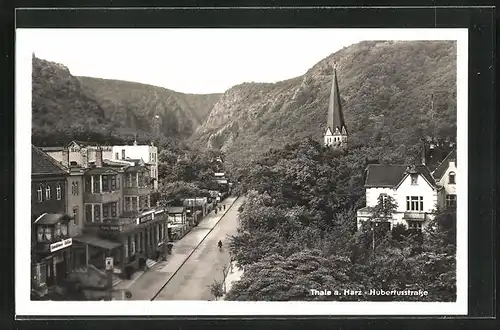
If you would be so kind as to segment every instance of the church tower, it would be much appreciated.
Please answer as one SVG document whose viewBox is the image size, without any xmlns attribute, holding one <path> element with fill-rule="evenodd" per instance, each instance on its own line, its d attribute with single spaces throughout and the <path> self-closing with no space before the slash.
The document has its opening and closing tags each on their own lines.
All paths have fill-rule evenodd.
<svg viewBox="0 0 500 330">
<path fill-rule="evenodd" d="M 328 112 L 327 119 L 327 127 L 324 136 L 324 142 L 325 146 L 330 146 L 336 148 L 343 147 L 347 147 L 347 141 L 348 133 L 345 124 L 343 115 L 337 78 L 336 68 L 336 64 L 334 64 L 333 73 L 332 84 L 329 102 Z"/>
</svg>

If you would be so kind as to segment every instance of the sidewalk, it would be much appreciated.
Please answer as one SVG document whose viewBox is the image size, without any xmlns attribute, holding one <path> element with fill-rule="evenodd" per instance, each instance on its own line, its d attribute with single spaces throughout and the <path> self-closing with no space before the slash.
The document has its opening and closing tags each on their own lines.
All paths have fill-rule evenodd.
<svg viewBox="0 0 500 330">
<path fill-rule="evenodd" d="M 236 261 L 232 261 L 232 273 L 230 270 L 225 279 L 226 293 L 229 292 L 234 283 L 241 279 L 242 276 L 244 271 L 238 267 L 236 265 Z M 224 300 L 226 295 L 223 295 L 221 299 L 222 300 Z"/>
<path fill-rule="evenodd" d="M 219 204 L 226 205 L 226 209 L 218 212 L 212 211 L 199 222 L 198 226 L 194 227 L 182 238 L 174 243 L 171 255 L 168 255 L 168 260 L 159 262 L 146 272 L 136 272 L 131 280 L 124 280 L 117 284 L 113 289 L 113 299 L 122 300 L 122 293 L 125 289 L 131 292 L 133 296 L 128 300 L 151 300 L 162 288 L 189 257 L 231 207 L 238 197 L 229 197 Z"/>
</svg>

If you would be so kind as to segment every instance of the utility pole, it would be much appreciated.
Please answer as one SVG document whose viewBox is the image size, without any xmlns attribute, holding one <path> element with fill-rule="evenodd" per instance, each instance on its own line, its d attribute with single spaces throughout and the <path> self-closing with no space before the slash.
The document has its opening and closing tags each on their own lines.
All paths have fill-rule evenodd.
<svg viewBox="0 0 500 330">
<path fill-rule="evenodd" d="M 228 270 L 227 266 L 224 266 L 222 271 L 223 273 L 223 291 L 225 295 L 226 293 L 226 278 L 228 271 Z"/>
<path fill-rule="evenodd" d="M 374 253 L 375 251 L 375 235 L 374 224 L 372 221 L 372 229 L 371 227 L 372 233 L 372 249 Z"/>
</svg>

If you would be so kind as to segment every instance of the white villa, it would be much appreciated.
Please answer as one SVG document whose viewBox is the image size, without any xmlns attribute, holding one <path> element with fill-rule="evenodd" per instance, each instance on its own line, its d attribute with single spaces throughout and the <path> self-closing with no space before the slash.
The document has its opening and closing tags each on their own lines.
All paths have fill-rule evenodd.
<svg viewBox="0 0 500 330">
<path fill-rule="evenodd" d="M 366 195 L 366 207 L 357 210 L 357 225 L 359 230 L 362 223 L 372 218 L 372 208 L 377 205 L 379 196 L 392 196 L 397 204 L 397 208 L 389 221 L 391 229 L 395 224 L 402 224 L 411 229 L 422 229 L 433 216 L 436 208 L 444 208 L 456 205 L 456 149 L 449 150 L 455 145 L 449 144 L 446 149 L 439 145 L 432 144 L 428 147 L 423 146 L 421 164 L 408 166 L 404 165 L 388 165 L 372 164 L 367 166 L 365 183 Z M 448 154 L 442 153 L 447 149 Z M 446 155 L 443 160 L 442 154 Z"/>
</svg>

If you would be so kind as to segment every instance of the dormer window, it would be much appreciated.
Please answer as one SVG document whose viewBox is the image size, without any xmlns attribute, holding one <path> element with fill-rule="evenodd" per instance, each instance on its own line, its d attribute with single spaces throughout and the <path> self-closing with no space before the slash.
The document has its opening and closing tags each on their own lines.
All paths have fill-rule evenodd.
<svg viewBox="0 0 500 330">
<path fill-rule="evenodd" d="M 418 174 L 411 174 L 411 184 L 413 185 L 417 185 L 418 178 Z"/>
<path fill-rule="evenodd" d="M 40 185 L 37 191 L 37 200 L 39 203 L 43 202 L 43 189 L 41 185 Z"/>
<path fill-rule="evenodd" d="M 56 196 L 57 200 L 61 200 L 61 186 L 58 184 L 56 188 Z"/>
<path fill-rule="evenodd" d="M 453 184 L 457 183 L 455 181 L 455 172 L 450 172 L 449 174 L 449 178 L 448 182 L 449 184 Z"/>
<path fill-rule="evenodd" d="M 45 195 L 46 200 L 50 200 L 51 198 L 51 190 L 50 185 L 47 185 L 47 186 L 45 190 L 45 194 L 46 196 Z"/>
</svg>

